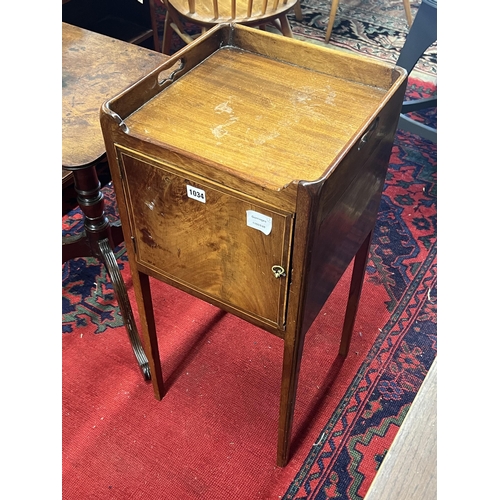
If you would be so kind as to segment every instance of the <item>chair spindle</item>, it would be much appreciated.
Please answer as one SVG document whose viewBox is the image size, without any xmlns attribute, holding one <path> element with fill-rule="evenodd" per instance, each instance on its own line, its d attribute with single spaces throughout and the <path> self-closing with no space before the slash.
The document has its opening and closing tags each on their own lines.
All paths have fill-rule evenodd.
<svg viewBox="0 0 500 500">
<path fill-rule="evenodd" d="M 253 0 L 248 0 L 247 13 L 247 17 L 251 17 L 253 9 Z"/>
</svg>

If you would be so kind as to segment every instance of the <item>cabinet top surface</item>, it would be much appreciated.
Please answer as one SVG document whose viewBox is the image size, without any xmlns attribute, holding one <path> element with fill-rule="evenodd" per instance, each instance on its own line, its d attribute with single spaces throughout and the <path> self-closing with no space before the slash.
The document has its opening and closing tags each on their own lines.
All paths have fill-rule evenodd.
<svg viewBox="0 0 500 500">
<path fill-rule="evenodd" d="M 358 83 L 233 47 L 227 47 L 216 51 L 124 120 L 131 131 L 158 143 L 174 147 L 223 166 L 227 170 L 271 189 L 280 189 L 292 182 L 300 180 L 313 181 L 320 178 L 361 128 L 367 125 L 387 94 L 387 89 Z"/>
</svg>

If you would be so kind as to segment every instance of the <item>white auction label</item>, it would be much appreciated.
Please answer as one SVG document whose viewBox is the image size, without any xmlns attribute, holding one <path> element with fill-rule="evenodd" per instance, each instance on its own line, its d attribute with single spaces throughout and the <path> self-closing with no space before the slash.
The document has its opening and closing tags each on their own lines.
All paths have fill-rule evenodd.
<svg viewBox="0 0 500 500">
<path fill-rule="evenodd" d="M 252 210 L 247 210 L 247 226 L 254 228 L 262 232 L 266 235 L 270 234 L 272 227 L 272 218 Z"/>
<path fill-rule="evenodd" d="M 206 195 L 204 190 L 202 189 L 187 185 L 187 193 L 188 197 L 204 203 L 206 203 Z"/>
</svg>

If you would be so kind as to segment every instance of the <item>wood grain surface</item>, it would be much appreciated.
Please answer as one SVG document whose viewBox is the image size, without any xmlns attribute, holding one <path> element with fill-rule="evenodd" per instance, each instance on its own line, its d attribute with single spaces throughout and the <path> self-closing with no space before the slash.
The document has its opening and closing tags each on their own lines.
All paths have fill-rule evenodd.
<svg viewBox="0 0 500 500">
<path fill-rule="evenodd" d="M 87 165 L 97 160 L 105 154 L 105 150 L 99 118 L 100 108 L 103 102 L 117 94 L 167 60 L 167 56 L 151 50 L 89 31 L 66 23 L 62 23 L 62 167 L 75 167 Z"/>
<path fill-rule="evenodd" d="M 157 96 L 126 120 L 127 126 L 134 132 L 215 162 L 261 185 L 278 190 L 297 180 L 316 180 L 320 178 L 349 141 L 378 107 L 388 90 L 346 80 L 271 59 L 235 48 L 230 47 L 218 51 Z"/>
<path fill-rule="evenodd" d="M 260 203 L 240 193 L 236 195 L 222 187 L 189 174 L 184 174 L 152 161 L 147 162 L 130 155 L 123 155 L 123 168 L 133 233 L 135 237 L 136 258 L 139 263 L 149 267 L 166 278 L 195 289 L 207 298 L 215 297 L 224 303 L 253 315 L 275 327 L 283 329 L 286 290 L 286 279 L 276 279 L 272 271 L 274 264 L 288 269 L 292 216 Z M 187 195 L 194 188 L 200 197 Z M 248 217 L 254 217 L 256 222 L 248 224 Z M 247 288 L 249 275 L 251 279 L 251 289 Z"/>
</svg>

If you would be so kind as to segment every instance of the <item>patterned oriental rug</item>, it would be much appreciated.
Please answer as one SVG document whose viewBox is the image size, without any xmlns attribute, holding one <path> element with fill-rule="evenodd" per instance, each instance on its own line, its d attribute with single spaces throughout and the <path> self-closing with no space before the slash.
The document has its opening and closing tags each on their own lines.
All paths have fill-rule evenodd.
<svg viewBox="0 0 500 500">
<path fill-rule="evenodd" d="M 284 470 L 275 466 L 281 368 L 281 340 L 235 317 L 154 279 L 152 285 L 164 374 L 169 390 L 161 402 L 154 400 L 152 385 L 142 380 L 104 267 L 93 257 L 72 260 L 62 266 L 63 453 L 62 490 L 64 500 L 99 499 L 245 499 L 363 499 L 437 352 L 436 304 L 436 245 L 437 145 L 399 130 L 393 147 L 349 356 L 343 363 L 337 355 L 351 272 L 349 268 L 308 332 L 304 349 L 294 421 L 291 460 Z M 353 22 L 339 12 L 331 42 L 354 46 L 359 51 L 368 50 L 370 35 L 378 39 L 397 29 L 395 21 L 384 23 L 399 1 L 347 0 L 343 7 L 356 4 L 356 11 L 370 21 Z M 434 52 L 432 48 L 419 69 L 418 78 L 410 78 L 406 98 L 432 95 L 436 92 Z M 325 26 L 325 2 L 303 3 L 304 24 L 293 29 L 319 43 Z M 82 228 L 82 213 L 76 208 L 62 218 L 63 236 L 76 234 Z M 117 247 L 117 258 L 137 317 L 125 247 Z M 110 221 L 117 218 L 112 183 L 103 188 Z M 391 46 L 371 55 L 393 61 L 399 51 Z M 420 120 L 436 126 L 436 111 L 415 116 Z M 397 10 L 401 27 L 405 22 L 402 5 Z M 375 4 L 386 7 L 369 15 Z"/>
</svg>

